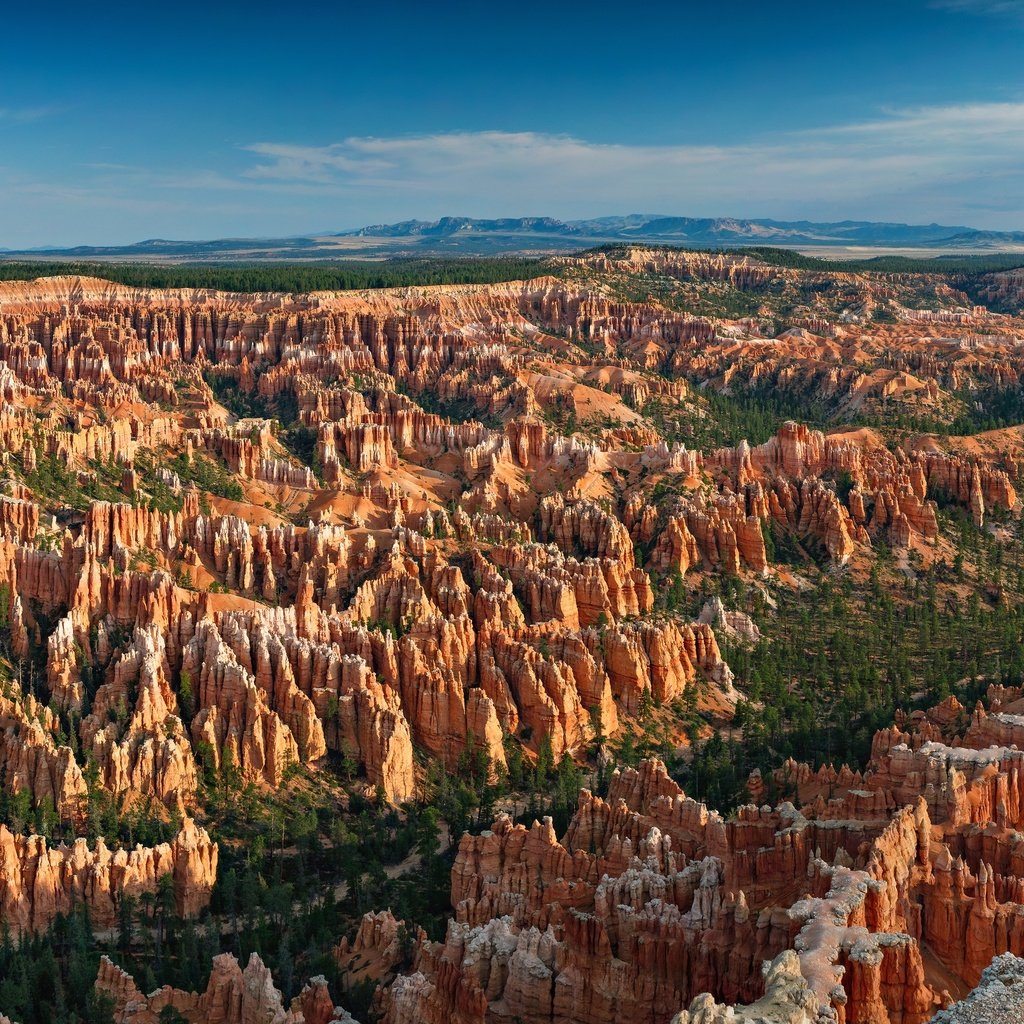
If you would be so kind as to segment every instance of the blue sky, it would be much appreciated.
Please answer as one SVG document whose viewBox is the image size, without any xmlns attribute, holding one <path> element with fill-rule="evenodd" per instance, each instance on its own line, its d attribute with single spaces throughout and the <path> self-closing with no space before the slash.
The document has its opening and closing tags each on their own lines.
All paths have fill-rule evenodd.
<svg viewBox="0 0 1024 1024">
<path fill-rule="evenodd" d="M 879 219 L 1024 230 L 1024 0 L 870 0 L 854 3 L 602 3 L 419 3 L 249 4 L 85 5 L 58 3 L 8 5 L 0 66 L 0 247 L 123 243 L 141 239 L 295 235 L 415 217 L 548 215 L 567 219 L 629 212 L 815 219 Z"/>
</svg>

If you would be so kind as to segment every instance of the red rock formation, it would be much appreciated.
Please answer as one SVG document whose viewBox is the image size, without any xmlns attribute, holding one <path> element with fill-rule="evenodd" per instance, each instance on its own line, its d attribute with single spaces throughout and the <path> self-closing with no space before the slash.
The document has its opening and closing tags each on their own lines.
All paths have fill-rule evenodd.
<svg viewBox="0 0 1024 1024">
<path fill-rule="evenodd" d="M 321 977 L 313 978 L 286 1009 L 280 992 L 274 986 L 270 971 L 255 952 L 243 971 L 232 954 L 215 956 L 207 988 L 203 993 L 186 992 L 165 986 L 145 997 L 133 979 L 106 956 L 102 957 L 95 989 L 113 1002 L 115 1024 L 156 1024 L 168 1007 L 192 1024 L 215 1022 L 221 1024 L 354 1024 L 352 1017 L 339 1007 L 334 1006 L 325 979 Z"/>
<path fill-rule="evenodd" d="M 83 720 L 81 727 L 82 742 L 92 751 L 104 787 L 115 794 L 124 794 L 128 799 L 154 797 L 160 802 L 183 809 L 193 800 L 197 786 L 197 769 L 187 734 L 178 712 L 176 696 L 170 685 L 165 641 L 161 630 L 154 625 L 144 629 L 137 629 L 133 644 L 111 664 L 111 679 L 97 690 L 90 715 Z M 133 707 L 128 707 L 132 693 L 135 697 Z"/>
<path fill-rule="evenodd" d="M 166 874 L 173 876 L 177 913 L 191 917 L 207 906 L 216 876 L 218 846 L 188 818 L 173 842 L 150 848 L 137 847 L 133 851 L 109 849 L 101 838 L 90 851 L 84 839 L 77 839 L 73 846 L 49 846 L 41 836 L 15 836 L 0 824 L 0 918 L 13 932 L 43 930 L 58 913 L 66 914 L 79 904 L 85 904 L 96 927 L 111 927 L 117 920 L 117 904 L 123 896 L 155 891 L 160 877 Z"/>
<path fill-rule="evenodd" d="M 279 785 L 285 768 L 300 761 L 299 739 L 304 739 L 305 755 L 320 756 L 325 750 L 322 727 L 311 701 L 290 681 L 275 674 L 266 649 L 257 652 L 254 666 L 247 636 L 236 632 L 240 646 L 237 654 L 231 643 L 211 621 L 201 622 L 183 657 L 183 667 L 195 682 L 199 709 L 190 727 L 194 741 L 208 743 L 217 769 L 226 759 L 237 768 L 244 780 L 262 780 L 273 786 Z"/>
<path fill-rule="evenodd" d="M 57 745 L 55 718 L 48 708 L 41 708 L 31 695 L 23 700 L 0 696 L 0 783 L 6 792 L 16 794 L 23 791 L 30 794 L 33 809 L 51 806 L 61 820 L 77 820 L 87 791 L 82 772 L 70 747 Z"/>
<path fill-rule="evenodd" d="M 646 1012 L 665 1020 L 705 989 L 732 1002 L 757 1000 L 762 993 L 756 965 L 795 943 L 801 958 L 783 960 L 787 990 L 806 992 L 806 1004 L 841 1009 L 847 1020 L 926 1021 L 935 1005 L 914 937 L 903 933 L 918 926 L 905 915 L 911 884 L 926 877 L 928 818 L 922 802 L 872 831 L 822 829 L 784 805 L 773 815 L 748 809 L 732 824 L 683 797 L 658 764 L 648 762 L 638 771 L 618 774 L 606 803 L 585 793 L 565 839 L 559 844 L 548 822 L 528 830 L 499 818 L 492 832 L 463 839 L 452 875 L 452 900 L 456 915 L 444 943 L 419 942 L 413 974 L 397 978 L 385 992 L 386 1021 L 482 1021 L 497 1007 L 526 1021 L 635 1019 Z M 772 982 L 759 1010 L 785 1002 Z M 815 849 L 830 849 L 836 865 L 815 858 Z M 362 937 L 362 956 L 372 960 L 370 932 Z M 710 1004 L 701 999 L 694 1008 L 708 1012 Z M 795 901 L 790 909 L 784 901 L 787 891 Z M 863 867 L 847 867 L 856 855 Z M 807 885 L 813 895 L 799 900 Z"/>
<path fill-rule="evenodd" d="M 934 287 L 936 310 L 911 309 L 912 286 L 891 277 L 803 272 L 742 256 L 628 250 L 566 258 L 573 275 L 483 286 L 266 296 L 135 289 L 79 277 L 0 285 L 0 588 L 13 668 L 0 702 L 0 785 L 73 825 L 88 794 L 84 771 L 118 801 L 188 813 L 202 797 L 197 764 L 270 788 L 336 750 L 358 761 L 367 786 L 398 804 L 414 794 L 424 758 L 456 768 L 469 748 L 499 773 L 510 741 L 561 757 L 622 729 L 651 698 L 663 705 L 708 683 L 723 713 L 734 696 L 716 633 L 758 637 L 741 613 L 713 606 L 698 624 L 654 612 L 669 575 L 737 574 L 788 578 L 771 563 L 773 546 L 863 573 L 876 540 L 940 558 L 938 502 L 962 505 L 979 526 L 1016 507 L 1017 448 L 920 436 L 892 450 L 874 430 L 821 432 L 788 422 L 768 442 L 701 453 L 666 441 L 655 425 L 708 414 L 700 388 L 804 391 L 847 413 L 901 412 L 951 419 L 965 393 L 1020 386 L 1024 355 L 1007 341 L 1020 323 L 973 306 L 954 288 Z M 807 990 L 793 985 L 791 957 L 777 964 L 778 1010 L 792 993 L 849 1022 L 919 1024 L 935 1002 L 934 964 L 973 980 L 994 951 L 1016 947 L 1024 794 L 1019 693 L 1004 692 L 972 714 L 950 704 L 879 733 L 868 772 L 790 764 L 750 788 L 762 800 L 773 783 L 800 806 L 744 807 L 729 822 L 686 798 L 656 764 L 618 775 L 606 800 L 585 793 L 565 837 L 499 820 L 491 834 L 462 841 L 452 881 L 456 917 L 443 944 L 416 937 L 416 972 L 398 977 L 382 1000 L 389 1020 L 666 1021 L 703 990 L 731 1002 L 762 998 L 761 961 L 798 946 Z M 769 315 L 717 321 L 612 298 L 602 274 L 634 274 L 792 295 L 805 283 L 814 297 L 769 344 Z M 61 880 L 13 900 L 34 926 L 81 888 L 77 865 L 103 879 L 123 860 L 135 874 L 103 880 L 97 906 L 115 906 L 122 885 L 152 885 L 156 852 L 41 851 L 35 838 L 10 836 L 10 864 L 60 862 Z M 238 1013 L 251 979 L 249 1013 L 324 1021 L 330 999 L 315 985 L 299 1008 L 283 1008 L 261 966 L 223 963 L 206 995 L 131 996 L 139 1021 L 170 1004 L 191 1015 Z M 395 973 L 397 924 L 376 919 L 346 952 Z M 232 383 L 266 414 L 240 421 L 216 400 L 209 381 Z M 42 485 L 55 460 L 79 482 L 68 505 Z M 92 486 L 119 487 L 126 501 L 73 504 Z"/>
<path fill-rule="evenodd" d="M 777 1024 L 816 1024 L 821 1005 L 802 974 L 800 959 L 793 951 L 785 950 L 769 964 L 765 964 L 765 995 L 748 1006 L 738 1007 L 716 1004 L 712 996 L 706 992 L 694 999 L 688 1010 L 684 1010 L 672 1019 L 672 1024 Z"/>
</svg>

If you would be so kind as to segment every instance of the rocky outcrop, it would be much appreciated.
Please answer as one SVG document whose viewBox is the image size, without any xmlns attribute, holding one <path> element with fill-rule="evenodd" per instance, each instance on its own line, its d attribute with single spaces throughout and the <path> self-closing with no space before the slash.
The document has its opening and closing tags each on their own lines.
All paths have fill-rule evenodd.
<svg viewBox="0 0 1024 1024">
<path fill-rule="evenodd" d="M 356 656 L 344 656 L 341 665 L 341 676 L 336 693 L 326 689 L 316 692 L 323 720 L 334 723 L 329 733 L 333 748 L 354 755 L 363 765 L 370 785 L 381 789 L 389 801 L 399 804 L 413 797 L 415 786 L 412 755 L 413 749 L 409 725 L 403 713 L 399 693 L 381 686 L 363 660 Z"/>
<path fill-rule="evenodd" d="M 729 822 L 683 794 L 656 760 L 614 774 L 606 800 L 584 790 L 565 836 L 558 839 L 549 819 L 526 828 L 501 815 L 484 834 L 463 836 L 451 875 L 453 916 L 444 941 L 430 942 L 421 931 L 412 936 L 411 966 L 400 923 L 389 914 L 366 915 L 353 941 L 341 942 L 335 955 L 353 979 L 378 979 L 384 1021 L 483 1022 L 496 1014 L 537 1022 L 637 1019 L 679 1021 L 878 1022 L 882 1024 L 924 1024 L 950 998 L 943 981 L 952 976 L 993 989 L 986 966 L 1003 947 L 1017 952 L 1024 848 L 1018 832 L 1017 750 L 946 747 L 941 741 L 969 721 L 981 729 L 982 709 L 969 716 L 951 699 L 925 713 L 900 717 L 908 732 L 880 731 L 872 764 L 864 775 L 786 765 L 785 777 L 809 802 L 800 812 L 791 804 L 742 808 Z M 225 961 L 204 997 L 165 990 L 143 999 L 115 969 L 104 964 L 100 984 L 146 1013 L 172 1003 L 183 1014 L 208 1012 L 239 968 Z M 946 767 L 896 771 L 902 750 Z M 910 786 L 911 776 L 922 781 L 904 804 L 870 797 Z M 997 687 L 990 696 L 996 706 L 1013 707 L 1021 693 Z M 270 979 L 254 967 L 252 991 L 269 992 Z M 328 1009 L 329 996 L 307 989 L 307 1002 Z"/>
<path fill-rule="evenodd" d="M 192 722 L 193 742 L 208 744 L 216 769 L 226 764 L 236 767 L 245 781 L 261 780 L 272 786 L 278 786 L 288 765 L 300 763 L 299 744 L 290 726 L 271 704 L 270 694 L 256 683 L 251 664 L 241 663 L 214 623 L 201 623 L 196 636 L 185 653 L 183 667 L 196 682 L 199 710 Z M 320 727 L 319 737 L 322 744 L 322 728 L 315 718 L 308 698 L 296 690 L 299 712 L 312 731 Z"/>
<path fill-rule="evenodd" d="M 1007 953 L 995 958 L 983 972 L 978 986 L 963 1000 L 937 1013 L 932 1019 L 931 1024 L 984 1024 L 1021 1019 L 1024 1015 L 1024 962 L 1020 958 Z"/>
<path fill-rule="evenodd" d="M 40 706 L 31 694 L 25 697 L 18 693 L 9 697 L 0 696 L 0 782 L 7 793 L 16 794 L 23 792 L 29 794 L 31 807 L 35 809 L 51 807 L 61 821 L 78 821 L 88 789 L 72 748 L 58 743 L 57 735 L 58 725 L 52 711 Z"/>
<path fill-rule="evenodd" d="M 185 992 L 166 986 L 146 996 L 138 988 L 133 979 L 106 956 L 102 957 L 95 988 L 113 1002 L 115 1024 L 157 1024 L 170 1009 L 191 1024 L 203 1024 L 214 1021 L 225 1024 L 354 1024 L 353 1018 L 343 1009 L 334 1006 L 325 979 L 321 977 L 312 978 L 287 1007 L 267 968 L 254 952 L 243 970 L 233 955 L 223 954 L 215 957 L 207 987 L 203 993 Z"/>
<path fill-rule="evenodd" d="M 734 1010 L 738 1018 L 835 1020 L 926 1021 L 948 995 L 930 979 L 922 947 L 971 985 L 1001 947 L 1017 952 L 1018 872 L 1024 856 L 1016 831 L 977 831 L 985 820 L 1013 830 L 1018 812 L 1016 751 L 942 747 L 938 741 L 894 743 L 876 739 L 877 763 L 864 778 L 834 772 L 827 780 L 836 790 L 826 802 L 820 790 L 823 774 L 786 770 L 812 799 L 802 815 L 790 805 L 745 809 L 730 823 L 683 796 L 654 762 L 616 776 L 606 802 L 584 793 L 566 836 L 559 842 L 548 823 L 527 829 L 499 818 L 491 832 L 463 839 L 452 875 L 453 924 L 444 943 L 419 943 L 414 972 L 395 981 L 385 996 L 388 1020 L 482 1020 L 495 1004 L 528 1020 L 600 1020 L 639 1013 L 635 955 L 649 966 L 647 1001 L 658 1016 L 661 996 L 685 1004 L 707 990 L 679 1020 L 732 1019 L 714 999 L 755 1004 Z M 928 769 L 906 807 L 872 800 L 877 774 L 892 777 L 892 760 L 902 748 L 933 761 L 943 752 L 944 776 Z M 942 706 L 914 720 L 926 734 L 954 727 L 961 718 L 955 708 Z M 758 964 L 788 948 L 798 952 L 774 963 L 765 992 L 747 986 Z M 604 980 L 610 963 L 617 964 L 615 985 Z M 648 934 L 648 945 L 634 946 L 631 935 Z M 672 952 L 656 953 L 660 941 L 673 942 Z M 662 982 L 661 964 L 678 965 Z M 673 931 L 677 914 L 685 929 Z"/>
<path fill-rule="evenodd" d="M 891 822 L 817 824 L 784 804 L 776 810 L 747 808 L 731 823 L 684 797 L 657 762 L 646 762 L 639 770 L 617 773 L 606 801 L 584 792 L 566 836 L 559 842 L 548 821 L 528 829 L 500 817 L 490 832 L 463 838 L 452 874 L 453 922 L 443 943 L 419 941 L 412 973 L 397 978 L 384 994 L 387 1021 L 484 1020 L 490 1012 L 507 1012 L 527 1021 L 635 1019 L 647 1012 L 665 1021 L 696 999 L 679 1019 L 730 1018 L 714 999 L 755 1004 L 735 1011 L 781 1020 L 826 1018 L 924 1023 L 939 1001 L 928 985 L 914 932 L 920 927 L 905 913 L 912 884 L 927 877 L 929 823 L 923 802 L 896 815 Z M 795 947 L 769 970 L 767 985 L 760 979 L 759 964 Z"/>
<path fill-rule="evenodd" d="M 672 1019 L 672 1024 L 816 1024 L 819 1018 L 819 1004 L 802 973 L 799 957 L 791 949 L 781 953 L 769 964 L 765 965 L 765 994 L 752 1004 L 745 1006 L 731 1006 L 719 1004 L 708 994 L 699 995 L 691 1004 L 688 1010 L 684 1010 Z"/>
<path fill-rule="evenodd" d="M 808 395 L 841 420 L 953 418 L 1022 381 L 1019 318 L 973 306 L 955 287 L 931 281 L 937 309 L 920 310 L 920 280 L 779 268 L 745 256 L 626 249 L 567 257 L 556 275 L 523 282 L 300 295 L 227 295 L 200 289 L 149 291 L 76 276 L 0 285 L 0 623 L 9 667 L 0 698 L 0 787 L 44 821 L 52 810 L 70 835 L 94 786 L 122 807 L 190 820 L 210 778 L 273 789 L 338 753 L 357 765 L 365 790 L 397 805 L 415 796 L 427 762 L 458 771 L 468 755 L 498 779 L 508 756 L 580 757 L 598 736 L 619 736 L 653 706 L 664 721 L 676 700 L 697 696 L 724 719 L 737 696 L 720 645 L 770 643 L 746 613 L 712 599 L 693 623 L 678 610 L 700 607 L 723 573 L 760 608 L 776 586 L 806 586 L 819 568 L 863 580 L 878 547 L 910 575 L 954 556 L 938 508 L 954 504 L 996 539 L 1017 502 L 1020 439 L 1013 431 L 973 439 L 915 436 L 900 443 L 872 429 L 820 431 L 789 421 L 765 442 L 702 452 L 674 440 L 712 414 L 706 390 Z M 356 974 L 385 979 L 379 1010 L 392 1022 L 668 1020 L 683 1011 L 716 1020 L 723 1001 L 769 1017 L 810 1012 L 847 1024 L 921 1024 L 945 998 L 943 976 L 972 984 L 995 953 L 1020 949 L 1024 720 L 1008 688 L 972 712 L 949 702 L 879 732 L 867 771 L 789 763 L 750 782 L 756 802 L 726 819 L 684 795 L 655 761 L 616 775 L 605 798 L 585 791 L 565 835 L 499 818 L 487 834 L 462 839 L 452 874 L 453 921 L 441 942 L 377 915 L 337 951 Z M 121 894 L 152 886 L 170 862 L 189 914 L 206 900 L 216 858 L 197 830 L 189 853 L 55 846 L 8 832 L 4 904 L 19 930 L 37 927 L 80 898 L 109 921 Z M 286 1008 L 261 964 L 218 961 L 207 993 L 126 994 L 118 1012 L 146 1023 L 168 1005 L 192 1019 L 330 1020 L 331 1000 L 319 983 Z M 763 294 L 766 307 L 740 319 L 696 317 L 654 302 L 621 302 L 607 276 L 637 275 Z M 128 991 L 125 979 L 105 967 L 105 984 Z M 787 297 L 787 324 L 777 324 L 778 296 Z"/>
<path fill-rule="evenodd" d="M 117 906 L 124 896 L 156 891 L 159 879 L 166 874 L 173 878 L 177 913 L 183 916 L 196 916 L 208 903 L 216 877 L 218 850 L 205 831 L 186 818 L 175 840 L 152 848 L 110 849 L 101 837 L 91 850 L 83 838 L 70 845 L 49 846 L 43 837 L 14 835 L 0 824 L 0 923 L 14 933 L 43 930 L 57 914 L 68 914 L 76 906 L 85 905 L 96 928 L 110 927 L 117 922 Z"/>
<path fill-rule="evenodd" d="M 102 785 L 112 793 L 125 796 L 126 803 L 152 798 L 181 810 L 192 803 L 198 785 L 196 764 L 188 737 L 178 712 L 176 695 L 170 685 L 166 646 L 162 631 L 153 625 L 135 630 L 134 642 L 112 661 L 110 680 L 98 689 L 93 700 L 91 714 L 83 720 L 81 728 L 82 741 L 91 752 L 99 769 Z"/>
<path fill-rule="evenodd" d="M 0 434 L 13 476 L 30 474 L 50 458 L 84 474 L 98 464 L 117 470 L 125 502 L 98 501 L 58 525 L 25 484 L 11 480 L 0 503 L 0 584 L 9 586 L 12 642 L 23 659 L 45 643 L 47 684 L 56 709 L 82 715 L 76 765 L 24 723 L 6 742 L 11 788 L 30 786 L 67 816 L 81 794 L 80 759 L 94 758 L 106 790 L 184 810 L 197 798 L 197 748 L 218 772 L 227 761 L 248 781 L 278 786 L 288 764 L 311 764 L 342 743 L 394 800 L 409 793 L 413 746 L 455 765 L 468 743 L 501 767 L 505 732 L 535 749 L 548 734 L 560 755 L 588 741 L 596 715 L 609 734 L 635 713 L 644 692 L 669 701 L 699 680 L 713 683 L 726 707 L 733 696 L 713 631 L 733 629 L 726 616 L 696 626 L 650 619 L 665 573 L 771 573 L 776 541 L 821 562 L 850 563 L 879 537 L 900 546 L 930 544 L 937 538 L 936 500 L 960 503 L 978 520 L 1017 503 L 1010 469 L 986 457 L 919 445 L 891 451 L 869 433 L 829 435 L 789 422 L 766 444 L 702 452 L 665 442 L 642 416 L 562 437 L 539 413 L 609 399 L 619 419 L 649 401 L 697 400 L 683 376 L 730 387 L 771 381 L 777 350 L 817 352 L 841 341 L 841 331 L 818 311 L 776 346 L 745 349 L 734 329 L 646 304 L 614 302 L 599 290 L 553 278 L 490 286 L 308 296 L 232 296 L 203 291 L 150 292 L 81 277 L 6 286 L 0 298 Z M 656 272 L 687 281 L 787 286 L 795 273 L 744 260 L 633 252 L 584 258 L 586 271 Z M 264 403 L 285 402 L 302 436 L 307 467 L 284 444 L 270 414 L 236 420 L 215 399 L 206 377 Z M 832 395 L 874 393 L 868 373 L 843 367 L 815 373 Z M 500 416 L 486 424 L 425 411 L 428 395 Z M 937 367 L 888 365 L 878 385 L 892 400 L 897 377 L 939 378 Z M 180 452 L 196 479 L 189 483 L 161 463 Z M 243 500 L 227 501 L 213 478 L 231 475 Z M 790 386 L 802 380 L 799 353 L 784 371 Z M 555 336 L 564 340 L 561 368 L 549 366 Z M 228 613 L 251 615 L 251 625 L 225 625 Z M 342 669 L 345 657 L 361 657 L 366 669 Z M 295 611 L 295 622 L 270 615 L 270 608 Z M 299 490 L 309 515 L 294 518 Z"/>
</svg>

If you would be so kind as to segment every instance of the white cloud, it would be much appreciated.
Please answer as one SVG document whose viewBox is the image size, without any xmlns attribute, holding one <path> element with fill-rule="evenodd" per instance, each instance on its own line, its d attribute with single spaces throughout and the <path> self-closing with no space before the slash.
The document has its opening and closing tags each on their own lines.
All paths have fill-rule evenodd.
<svg viewBox="0 0 1024 1024">
<path fill-rule="evenodd" d="M 0 126 L 6 125 L 30 123 L 49 117 L 60 112 L 61 108 L 54 106 L 40 106 L 19 108 L 0 107 Z"/>
<path fill-rule="evenodd" d="M 421 216 L 478 211 L 493 215 L 548 213 L 558 216 L 634 210 L 774 216 L 814 215 L 976 220 L 971 211 L 995 207 L 1018 218 L 1013 226 L 1024 227 L 1024 103 L 984 103 L 890 111 L 872 120 L 774 136 L 726 146 L 691 144 L 653 146 L 593 143 L 573 137 L 529 132 L 458 132 L 399 138 L 355 137 L 321 147 L 263 142 L 246 148 L 260 159 L 244 173 L 249 182 L 362 198 L 368 207 L 379 208 L 385 200 Z"/>
<path fill-rule="evenodd" d="M 749 139 L 733 144 L 626 145 L 534 132 L 451 132 L 408 137 L 351 137 L 324 147 L 267 141 L 228 154 L 235 167 L 210 170 L 200 165 L 159 168 L 110 162 L 79 165 L 70 178 L 41 179 L 0 167 L 0 246 L 126 242 L 148 237 L 198 238 L 283 235 L 357 227 L 378 222 L 446 215 L 499 216 L 548 215 L 566 219 L 635 212 L 689 215 L 828 220 L 856 219 L 957 224 L 1001 230 L 1024 229 L 1024 101 L 889 110 L 871 119 Z"/>
<path fill-rule="evenodd" d="M 1024 17 L 1024 0 L 932 0 L 931 7 L 961 13 L 977 14 L 987 16 L 1018 17 Z"/>
</svg>

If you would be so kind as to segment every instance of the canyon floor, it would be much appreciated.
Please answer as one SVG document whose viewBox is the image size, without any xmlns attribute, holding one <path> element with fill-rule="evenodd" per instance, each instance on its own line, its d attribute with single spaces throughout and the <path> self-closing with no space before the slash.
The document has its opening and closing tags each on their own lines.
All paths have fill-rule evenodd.
<svg viewBox="0 0 1024 1024">
<path fill-rule="evenodd" d="M 906 1024 L 978 1018 L 979 1007 L 1019 1004 L 1024 934 L 1024 550 L 1019 492 L 1024 464 L 1024 271 L 901 273 L 801 268 L 773 258 L 619 246 L 545 260 L 539 277 L 471 283 L 306 293 L 154 289 L 77 276 L 0 283 L 0 1022 L 470 1024 L 739 1024 Z"/>
</svg>

